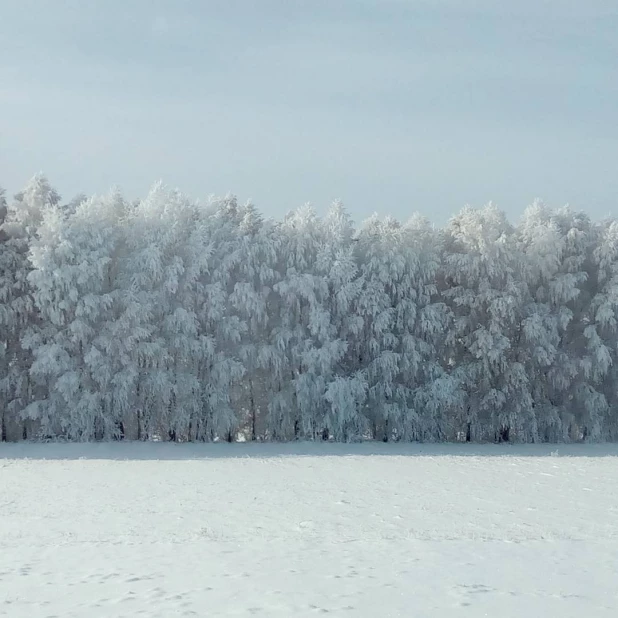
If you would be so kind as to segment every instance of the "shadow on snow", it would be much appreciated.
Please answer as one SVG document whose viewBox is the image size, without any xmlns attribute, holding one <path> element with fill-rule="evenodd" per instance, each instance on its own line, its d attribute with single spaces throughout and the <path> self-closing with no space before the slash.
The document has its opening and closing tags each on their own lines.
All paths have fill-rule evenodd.
<svg viewBox="0 0 618 618">
<path fill-rule="evenodd" d="M 129 460 L 133 461 L 152 460 L 203 460 L 227 458 L 234 459 L 240 458 L 263 459 L 290 457 L 462 457 L 599 457 L 618 456 L 618 444 L 528 444 L 524 445 L 504 444 L 458 444 L 446 443 L 436 444 L 367 442 L 354 444 L 297 442 L 285 443 L 221 443 L 209 444 L 157 442 L 87 443 L 21 443 L 0 443 L 0 460 L 22 459 L 45 460 Z"/>
</svg>

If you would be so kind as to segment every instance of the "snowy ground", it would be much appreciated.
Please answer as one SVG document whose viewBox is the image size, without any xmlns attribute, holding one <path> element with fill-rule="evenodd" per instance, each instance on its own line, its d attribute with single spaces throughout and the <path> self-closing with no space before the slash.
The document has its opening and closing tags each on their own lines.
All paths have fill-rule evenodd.
<svg viewBox="0 0 618 618">
<path fill-rule="evenodd" d="M 322 615 L 378 618 L 399 617 L 616 617 L 618 611 L 618 447 L 513 447 L 358 445 L 221 445 L 119 444 L 115 445 L 0 445 L 0 616 L 19 618 L 223 616 L 310 617 Z"/>
</svg>

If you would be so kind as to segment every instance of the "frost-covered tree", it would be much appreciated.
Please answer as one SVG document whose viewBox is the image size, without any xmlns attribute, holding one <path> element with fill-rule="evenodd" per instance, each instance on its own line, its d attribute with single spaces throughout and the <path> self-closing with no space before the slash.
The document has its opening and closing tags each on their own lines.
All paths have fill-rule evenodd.
<svg viewBox="0 0 618 618">
<path fill-rule="evenodd" d="M 310 313 L 309 327 L 313 344 L 305 356 L 304 365 L 307 370 L 298 385 L 299 394 L 306 391 L 317 395 L 324 386 L 327 392 L 314 403 L 313 425 L 314 433 L 321 431 L 324 437 L 331 436 L 338 440 L 348 441 L 365 437 L 367 430 L 367 420 L 364 414 L 364 405 L 366 400 L 367 382 L 358 358 L 359 338 L 362 333 L 364 320 L 357 310 L 363 282 L 356 258 L 356 242 L 354 225 L 350 216 L 340 201 L 333 203 L 323 222 L 320 249 L 317 256 L 316 271 L 322 282 L 317 300 Z M 329 405 L 323 410 L 324 397 Z"/>
<path fill-rule="evenodd" d="M 586 401 L 588 417 L 593 420 L 592 428 L 589 432 L 590 437 L 614 441 L 618 438 L 618 394 L 615 387 L 618 378 L 618 223 L 615 219 L 601 223 L 592 259 L 595 276 L 591 278 L 592 296 L 585 320 L 587 323 L 584 329 L 588 374 L 594 390 Z"/>
<path fill-rule="evenodd" d="M 456 438 L 457 426 L 452 420 L 458 418 L 463 404 L 463 394 L 460 381 L 449 373 L 445 353 L 445 343 L 452 325 L 452 313 L 440 295 L 438 283 L 442 268 L 442 240 L 438 231 L 422 217 L 413 216 L 402 229 L 404 241 L 402 252 L 406 260 L 405 285 L 398 285 L 394 290 L 397 301 L 395 330 L 400 333 L 401 357 L 399 383 L 410 391 L 411 400 L 405 426 L 401 429 L 403 438 L 436 441 Z"/>
<path fill-rule="evenodd" d="M 32 268 L 29 259 L 30 244 L 37 236 L 39 226 L 46 211 L 58 204 L 60 197 L 41 173 L 31 179 L 23 190 L 8 204 L 3 200 L 5 214 L 0 233 L 3 237 L 0 261 L 0 302 L 3 308 L 0 320 L 2 324 L 2 362 L 4 370 L 0 377 L 0 396 L 3 413 L 2 435 L 13 439 L 27 437 L 36 431 L 34 424 L 25 418 L 24 412 L 33 397 L 44 396 L 45 392 L 33 386 L 30 374 L 32 358 L 28 350 L 24 349 L 23 342 L 36 334 L 43 325 L 35 308 L 28 276 Z"/>
<path fill-rule="evenodd" d="M 255 441 L 263 432 L 263 418 L 266 413 L 272 390 L 273 372 L 277 371 L 277 352 L 270 342 L 271 311 L 270 307 L 272 288 L 277 276 L 274 268 L 276 264 L 278 239 L 272 222 L 263 220 L 255 207 L 250 203 L 239 206 L 235 198 L 229 197 L 222 205 L 218 215 L 226 224 L 227 236 L 217 246 L 219 267 L 214 273 L 216 281 L 227 296 L 228 302 L 228 319 L 235 328 L 234 341 L 227 336 L 222 343 L 229 356 L 235 355 L 242 363 L 243 380 L 235 383 L 233 401 L 236 411 L 233 422 L 225 437 L 230 441 L 234 438 L 231 429 L 247 429 L 248 438 Z"/>
<path fill-rule="evenodd" d="M 495 206 L 464 210 L 439 231 L 417 215 L 404 224 L 391 218 L 369 218 L 358 231 L 341 203 L 334 203 L 322 219 L 306 206 L 276 222 L 264 219 L 256 208 L 229 195 L 200 204 L 158 183 L 143 200 L 125 201 L 117 190 L 102 198 L 79 196 L 64 204 L 44 176 L 38 174 L 9 204 L 0 190 L 0 439 L 38 438 L 75 440 L 122 439 L 191 441 L 323 439 L 553 441 L 618 439 L 618 224 L 613 220 L 594 223 L 584 214 L 533 203 L 515 228 Z"/>
<path fill-rule="evenodd" d="M 521 235 L 527 263 L 527 283 L 531 299 L 524 331 L 527 341 L 535 343 L 527 371 L 533 390 L 532 396 L 540 440 L 559 441 L 572 439 L 591 431 L 597 436 L 598 415 L 603 413 L 606 404 L 593 387 L 594 375 L 599 369 L 586 353 L 592 331 L 586 329 L 589 324 L 588 308 L 592 297 L 588 288 L 590 261 L 594 233 L 588 218 L 567 208 L 552 211 L 537 200 L 526 212 L 521 227 Z"/>
<path fill-rule="evenodd" d="M 203 272 L 198 283 L 198 326 L 200 334 L 209 345 L 205 347 L 199 363 L 197 375 L 200 386 L 199 397 L 199 413 L 195 424 L 194 439 L 202 441 L 211 441 L 220 439 L 233 440 L 240 426 L 239 411 L 233 407 L 233 392 L 245 374 L 245 368 L 240 359 L 240 345 L 246 326 L 230 309 L 230 296 L 235 284 L 234 269 L 239 259 L 237 237 L 240 220 L 237 200 L 232 195 L 222 199 L 213 199 L 206 210 L 201 212 L 200 216 L 208 232 L 211 263 Z"/>
<path fill-rule="evenodd" d="M 36 307 L 41 320 L 40 328 L 23 342 L 32 352 L 34 358 L 30 372 L 36 383 L 44 387 L 43 396 L 32 401 L 27 409 L 28 416 L 39 421 L 43 435 L 58 436 L 79 440 L 105 439 L 124 435 L 123 420 L 115 403 L 113 375 L 109 355 L 115 345 L 110 339 L 110 325 L 113 321 L 119 299 L 116 277 L 118 252 L 121 239 L 119 224 L 124 204 L 116 195 L 101 198 L 97 197 L 80 203 L 72 214 L 60 207 L 49 208 L 44 215 L 36 238 L 31 242 L 30 257 L 33 270 L 29 275 Z"/>
<path fill-rule="evenodd" d="M 208 296 L 204 290 L 203 276 L 208 270 L 211 252 L 207 225 L 199 205 L 190 202 L 178 192 L 169 190 L 159 183 L 154 186 L 147 197 L 132 208 L 126 223 L 126 257 L 122 260 L 119 275 L 122 298 L 118 327 L 131 345 L 125 352 L 125 366 L 122 391 L 127 393 L 127 405 L 135 411 L 136 438 L 193 439 L 202 437 L 210 420 L 204 410 L 206 396 L 204 392 L 209 386 L 204 375 L 205 369 L 216 355 L 216 340 L 201 328 L 200 322 Z"/>
<path fill-rule="evenodd" d="M 277 229 L 280 239 L 276 270 L 281 275 L 273 287 L 273 295 L 270 305 L 271 316 L 270 339 L 272 353 L 270 363 L 272 375 L 271 385 L 271 399 L 268 406 L 267 427 L 268 436 L 274 439 L 314 438 L 325 429 L 318 425 L 318 418 L 323 417 L 326 403 L 324 399 L 325 381 L 312 373 L 309 367 L 315 343 L 311 330 L 312 321 L 320 310 L 320 302 L 326 292 L 326 283 L 316 271 L 316 263 L 322 240 L 320 221 L 310 207 L 306 206 L 288 215 Z"/>
<path fill-rule="evenodd" d="M 450 362 L 454 364 L 452 375 L 459 379 L 465 394 L 465 425 L 461 428 L 470 440 L 527 440 L 535 435 L 532 404 L 525 368 L 519 356 L 517 342 L 523 317 L 522 312 L 526 291 L 520 275 L 521 261 L 517 248 L 513 229 L 502 212 L 491 204 L 482 209 L 464 208 L 459 215 L 451 219 L 445 233 L 445 287 L 442 294 L 448 300 L 454 315 L 453 327 L 449 336 Z"/>
<path fill-rule="evenodd" d="M 409 393 L 406 386 L 400 387 L 398 380 L 401 358 L 400 333 L 394 332 L 397 317 L 396 288 L 405 274 L 406 267 L 405 258 L 402 254 L 401 229 L 400 223 L 390 218 L 382 221 L 375 216 L 365 222 L 359 233 L 358 244 L 363 280 L 363 285 L 358 304 L 358 313 L 362 320 L 363 328 L 355 356 L 358 360 L 359 368 L 368 388 L 368 397 L 365 412 L 370 424 L 372 436 L 388 441 L 394 436 L 399 437 L 407 418 Z"/>
<path fill-rule="evenodd" d="M 8 305 L 9 297 L 9 288 L 8 283 L 12 267 L 10 260 L 11 256 L 6 245 L 8 238 L 2 227 L 7 214 L 7 206 L 4 189 L 0 188 L 0 330 L 1 334 L 0 339 L 0 440 L 7 441 L 7 431 L 6 424 L 8 419 L 7 406 L 10 395 L 9 369 L 10 363 L 8 353 L 8 335 L 12 320 L 11 310 Z"/>
<path fill-rule="evenodd" d="M 450 315 L 448 308 L 439 298 L 436 282 L 440 266 L 440 240 L 434 230 L 421 217 L 413 217 L 405 226 L 390 218 L 381 221 L 375 217 L 366 222 L 359 235 L 359 251 L 363 276 L 363 287 L 358 305 L 364 328 L 359 356 L 369 391 L 366 410 L 372 429 L 372 435 L 383 440 L 442 440 L 451 433 L 446 412 L 458 406 L 458 383 L 445 372 L 441 356 Z"/>
</svg>

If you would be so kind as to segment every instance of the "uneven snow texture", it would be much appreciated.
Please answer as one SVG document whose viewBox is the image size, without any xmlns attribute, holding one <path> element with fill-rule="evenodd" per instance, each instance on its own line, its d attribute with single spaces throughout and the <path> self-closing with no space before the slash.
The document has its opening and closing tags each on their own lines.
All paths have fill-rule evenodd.
<svg viewBox="0 0 618 618">
<path fill-rule="evenodd" d="M 578 617 L 618 616 L 618 446 L 543 447 L 378 445 L 174 445 L 170 444 L 54 445 L 17 444 L 0 446 L 0 615 L 12 618 L 88 617 L 255 616 L 290 618 L 326 615 L 348 617 Z"/>
</svg>

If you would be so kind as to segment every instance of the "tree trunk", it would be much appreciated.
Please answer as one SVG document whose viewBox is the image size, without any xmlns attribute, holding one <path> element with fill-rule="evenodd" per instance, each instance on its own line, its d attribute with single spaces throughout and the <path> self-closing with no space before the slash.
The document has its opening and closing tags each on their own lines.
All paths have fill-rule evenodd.
<svg viewBox="0 0 618 618">
<path fill-rule="evenodd" d="M 388 443 L 390 438 L 389 431 L 389 420 L 385 418 L 385 423 L 383 437 L 383 442 L 387 443 L 387 441 Z"/>
<path fill-rule="evenodd" d="M 139 409 L 137 411 L 137 440 L 140 441 L 142 440 L 142 430 L 141 413 Z"/>
<path fill-rule="evenodd" d="M 256 413 L 254 397 L 253 386 L 253 382 L 254 381 L 250 380 L 250 399 L 251 421 L 251 440 L 255 442 L 257 438 L 256 435 Z"/>
<path fill-rule="evenodd" d="M 496 440 L 498 443 L 509 442 L 510 434 L 510 427 L 506 426 L 504 426 L 499 429 L 499 431 L 497 435 L 497 440 Z"/>
<path fill-rule="evenodd" d="M 139 375 L 138 378 L 136 387 L 137 419 L 137 440 L 140 441 L 142 440 L 142 416 L 141 412 L 140 391 L 140 386 Z"/>
</svg>

